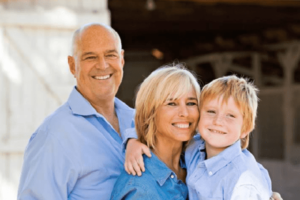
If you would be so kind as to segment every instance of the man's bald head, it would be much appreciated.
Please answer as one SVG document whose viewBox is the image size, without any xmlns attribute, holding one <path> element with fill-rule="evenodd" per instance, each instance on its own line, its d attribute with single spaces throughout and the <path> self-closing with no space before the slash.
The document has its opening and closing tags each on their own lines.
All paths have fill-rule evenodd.
<svg viewBox="0 0 300 200">
<path fill-rule="evenodd" d="M 106 31 L 110 32 L 115 39 L 118 44 L 118 49 L 121 53 L 122 47 L 121 40 L 119 34 L 111 27 L 110 26 L 98 23 L 92 23 L 84 25 L 75 31 L 72 38 L 71 55 L 74 57 L 76 57 L 77 52 L 79 47 L 80 47 L 82 35 L 86 32 L 85 31 L 93 27 L 97 27 L 101 28 L 105 31 Z"/>
</svg>

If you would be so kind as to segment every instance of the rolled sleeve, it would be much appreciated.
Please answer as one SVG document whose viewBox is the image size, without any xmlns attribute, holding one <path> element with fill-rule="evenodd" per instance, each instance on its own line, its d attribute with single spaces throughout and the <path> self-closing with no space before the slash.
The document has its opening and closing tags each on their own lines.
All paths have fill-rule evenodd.
<svg viewBox="0 0 300 200">
<path fill-rule="evenodd" d="M 135 128 L 129 128 L 131 129 L 126 129 L 124 133 L 124 135 L 122 135 L 123 142 L 122 143 L 122 151 L 125 152 L 127 143 L 129 139 L 136 139 L 138 138 L 137 135 Z"/>
</svg>

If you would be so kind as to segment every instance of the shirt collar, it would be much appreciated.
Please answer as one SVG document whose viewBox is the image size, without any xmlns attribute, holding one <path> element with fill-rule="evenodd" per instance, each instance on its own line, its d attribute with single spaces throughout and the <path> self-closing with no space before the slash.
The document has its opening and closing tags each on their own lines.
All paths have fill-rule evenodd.
<svg viewBox="0 0 300 200">
<path fill-rule="evenodd" d="M 99 115 L 97 112 L 91 105 L 78 91 L 75 86 L 72 91 L 69 97 L 68 102 L 73 113 L 73 114 L 78 115 L 86 116 L 95 115 Z"/>
<path fill-rule="evenodd" d="M 90 103 L 90 102 L 83 97 L 78 91 L 75 86 L 72 91 L 69 97 L 68 102 L 73 114 L 78 115 L 85 116 L 89 116 L 94 115 L 98 117 L 103 117 L 102 115 L 98 113 Z M 131 108 L 117 98 L 115 98 L 114 101 L 116 110 L 118 117 L 120 117 L 119 121 L 123 122 L 128 120 L 131 122 L 129 123 L 124 123 L 127 124 L 131 124 L 132 118 L 134 115 Z M 118 113 L 124 113 L 123 115 L 119 114 L 118 116 Z"/>
<path fill-rule="evenodd" d="M 240 155 L 242 151 L 241 148 L 241 144 L 239 139 L 238 141 L 234 143 L 234 144 L 227 148 L 219 154 L 218 155 L 204 161 L 204 163 L 207 169 L 207 172 L 210 174 L 208 175 L 212 175 L 214 174 L 233 160 L 236 156 Z M 203 142 L 203 145 L 200 146 L 199 150 L 201 150 L 206 147 L 205 146 Z"/>
<path fill-rule="evenodd" d="M 145 165 L 149 171 L 159 184 L 161 186 L 163 186 L 166 181 L 170 176 L 173 172 L 175 177 L 175 173 L 172 170 L 167 167 L 165 163 L 160 160 L 159 159 L 155 154 L 151 152 L 152 157 L 150 158 L 149 158 L 145 155 L 144 154 L 144 159 Z"/>
</svg>

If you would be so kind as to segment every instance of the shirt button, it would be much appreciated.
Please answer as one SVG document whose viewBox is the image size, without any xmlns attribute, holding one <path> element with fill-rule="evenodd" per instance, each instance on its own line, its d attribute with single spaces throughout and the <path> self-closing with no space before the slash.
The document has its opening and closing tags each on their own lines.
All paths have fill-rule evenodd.
<svg viewBox="0 0 300 200">
<path fill-rule="evenodd" d="M 211 176 L 213 174 L 210 170 L 209 175 Z"/>
<path fill-rule="evenodd" d="M 174 175 L 171 175 L 172 180 L 174 177 Z"/>
</svg>

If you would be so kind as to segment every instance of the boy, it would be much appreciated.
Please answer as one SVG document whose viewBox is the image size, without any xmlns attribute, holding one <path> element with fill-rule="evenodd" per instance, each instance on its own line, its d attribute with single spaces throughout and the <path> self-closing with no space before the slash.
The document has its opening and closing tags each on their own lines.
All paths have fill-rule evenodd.
<svg viewBox="0 0 300 200">
<path fill-rule="evenodd" d="M 196 136 L 186 150 L 185 156 L 187 168 L 187 183 L 189 190 L 189 196 L 190 200 L 199 199 L 212 199 L 216 200 L 220 199 L 253 200 L 267 200 L 271 195 L 271 183 L 268 183 L 262 173 L 255 159 L 252 154 L 245 150 L 248 146 L 249 142 L 249 134 L 254 129 L 257 110 L 258 99 L 256 94 L 257 90 L 249 81 L 232 75 L 219 78 L 213 81 L 204 87 L 200 96 L 200 120 L 198 126 L 198 130 L 201 136 Z"/>
</svg>

